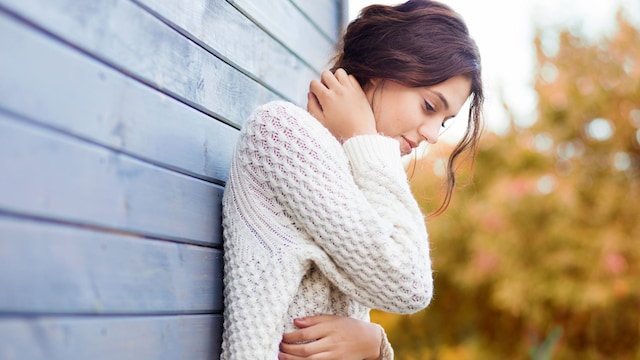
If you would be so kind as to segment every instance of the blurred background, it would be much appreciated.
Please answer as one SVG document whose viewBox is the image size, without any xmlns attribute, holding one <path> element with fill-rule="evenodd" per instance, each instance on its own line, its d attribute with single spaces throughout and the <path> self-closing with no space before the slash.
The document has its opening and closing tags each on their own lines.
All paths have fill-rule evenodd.
<svg viewBox="0 0 640 360">
<path fill-rule="evenodd" d="M 640 0 L 601 1 L 553 0 L 508 1 L 504 0 L 442 0 L 463 15 L 482 53 L 487 98 L 486 109 L 487 126 L 471 180 L 467 166 L 460 169 L 458 189 L 448 210 L 442 215 L 428 220 L 435 274 L 435 298 L 427 310 L 408 317 L 374 311 L 371 318 L 385 327 L 399 359 L 640 359 L 640 156 Z M 441 200 L 443 164 L 465 126 L 465 117 L 458 117 L 437 145 L 423 149 L 407 164 L 413 190 L 426 215 L 435 209 Z M 370 1 L 350 1 L 350 18 Z"/>
</svg>

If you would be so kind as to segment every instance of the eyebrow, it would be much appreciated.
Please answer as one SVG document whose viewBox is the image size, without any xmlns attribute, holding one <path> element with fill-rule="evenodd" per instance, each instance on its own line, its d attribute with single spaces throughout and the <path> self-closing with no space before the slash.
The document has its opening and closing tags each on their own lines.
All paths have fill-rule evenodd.
<svg viewBox="0 0 640 360">
<path fill-rule="evenodd" d="M 449 104 L 447 100 L 442 93 L 432 90 L 427 90 L 434 94 L 443 102 L 446 111 L 447 110 L 449 109 Z M 453 115 L 446 118 L 445 121 L 455 117 L 458 115 L 457 113 Z"/>
<path fill-rule="evenodd" d="M 436 94 L 443 103 L 444 105 L 446 110 L 450 109 L 449 108 L 449 105 L 447 100 L 443 95 L 443 94 L 437 91 L 435 91 L 431 90 L 432 93 Z"/>
</svg>

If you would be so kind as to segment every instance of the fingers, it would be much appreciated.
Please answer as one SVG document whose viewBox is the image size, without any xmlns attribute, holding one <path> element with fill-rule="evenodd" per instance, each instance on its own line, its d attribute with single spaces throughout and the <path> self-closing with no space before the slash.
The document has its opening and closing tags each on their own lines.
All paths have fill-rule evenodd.
<svg viewBox="0 0 640 360">
<path fill-rule="evenodd" d="M 355 80 L 355 84 L 359 87 L 359 85 L 355 79 L 355 77 L 347 74 L 346 70 L 339 68 L 333 74 L 330 70 L 326 70 L 321 73 L 320 82 L 327 89 L 335 89 L 341 86 L 345 86 L 354 85 L 353 81 Z"/>
<path fill-rule="evenodd" d="M 310 316 L 303 318 L 294 319 L 294 325 L 298 327 L 299 329 L 287 334 L 282 338 L 286 342 L 303 342 L 312 341 L 323 338 L 330 334 L 333 327 L 332 322 L 344 318 L 336 315 L 319 315 L 317 316 Z"/>
<path fill-rule="evenodd" d="M 315 316 L 306 316 L 308 317 L 294 319 L 294 324 L 300 328 L 304 328 L 316 325 L 322 323 L 334 320 L 340 317 L 336 315 L 319 315 Z"/>
<path fill-rule="evenodd" d="M 295 360 L 300 359 L 318 359 L 323 358 L 319 355 L 328 350 L 329 344 L 321 338 L 324 336 L 318 326 L 317 319 L 297 319 L 293 322 L 299 326 L 301 325 L 305 327 L 289 333 L 284 334 L 280 346 L 281 353 L 279 359 Z"/>
<path fill-rule="evenodd" d="M 350 88 L 354 87 L 360 90 L 360 87 L 355 77 L 347 74 L 345 70 L 339 67 L 334 74 L 329 69 L 322 72 L 320 80 L 315 79 L 310 82 L 310 91 L 315 97 L 321 110 L 322 108 L 321 104 L 333 93 L 336 94 L 344 94 L 344 88 Z"/>
<path fill-rule="evenodd" d="M 283 336 L 282 341 L 286 343 L 296 343 L 314 341 L 322 337 L 323 333 L 322 335 L 318 329 L 311 326 L 303 329 L 299 329 L 289 333 L 285 333 Z"/>
<path fill-rule="evenodd" d="M 323 118 L 315 116 L 331 133 L 338 141 L 342 142 L 356 135 L 373 134 L 377 133 L 375 119 L 371 105 L 366 93 L 362 89 L 355 77 L 348 75 L 344 69 L 338 69 L 334 74 L 329 71 L 323 72 L 320 80 L 313 80 L 310 84 L 310 92 L 316 97 L 310 101 L 309 109 L 313 109 L 313 115 L 319 115 L 315 103 L 316 99 Z"/>
<path fill-rule="evenodd" d="M 351 75 L 348 75 L 349 82 L 350 82 L 352 86 L 358 89 L 362 90 L 360 83 L 358 81 L 355 76 Z"/>
<path fill-rule="evenodd" d="M 308 93 L 307 111 L 313 116 L 321 122 L 324 121 L 324 117 L 323 113 L 322 108 L 316 96 L 311 92 Z"/>
<path fill-rule="evenodd" d="M 310 316 L 298 319 L 294 319 L 294 323 L 299 329 L 289 333 L 285 333 L 283 336 L 283 342 L 288 343 L 297 343 L 313 341 L 326 337 L 331 331 L 332 327 L 330 323 L 341 318 L 341 317 L 334 315 L 320 315 L 316 316 Z"/>
<path fill-rule="evenodd" d="M 310 89 L 311 94 L 315 95 L 317 101 L 318 100 L 321 102 L 328 94 L 330 90 L 320 81 L 316 79 L 315 79 L 310 82 L 309 90 Z"/>
<path fill-rule="evenodd" d="M 338 69 L 335 74 L 328 70 L 323 71 L 321 75 L 321 80 L 324 85 L 329 89 L 333 89 L 337 87 L 342 83 L 341 78 L 344 82 L 344 78 L 347 76 L 345 71 L 342 69 Z"/>
<path fill-rule="evenodd" d="M 309 358 L 313 355 L 317 355 L 313 358 L 317 358 L 321 353 L 328 352 L 330 349 L 330 343 L 326 341 L 319 340 L 314 342 L 294 344 L 290 344 L 282 342 L 280 345 L 280 352 L 292 356 L 296 356 L 302 358 Z M 287 357 L 288 359 L 292 358 L 295 359 L 295 357 Z"/>
<path fill-rule="evenodd" d="M 344 69 L 340 68 L 336 70 L 336 71 L 333 75 L 340 84 L 344 85 L 348 85 L 350 82 L 349 77 L 350 79 L 350 77 Z"/>
</svg>

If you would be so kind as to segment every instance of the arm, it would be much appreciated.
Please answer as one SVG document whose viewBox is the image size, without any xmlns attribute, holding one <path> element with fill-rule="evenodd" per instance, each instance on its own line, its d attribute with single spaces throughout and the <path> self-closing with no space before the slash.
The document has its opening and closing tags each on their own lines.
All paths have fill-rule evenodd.
<svg viewBox="0 0 640 360">
<path fill-rule="evenodd" d="M 310 358 L 317 354 L 322 354 L 323 358 L 331 359 L 358 360 L 393 360 L 393 353 L 384 331 L 379 325 L 347 317 L 332 315 L 322 315 L 297 319 L 293 322 L 301 329 L 283 335 L 281 348 L 280 360 L 294 360 Z"/>
<path fill-rule="evenodd" d="M 304 110 L 284 103 L 273 103 L 255 112 L 254 120 L 246 124 L 244 129 L 246 138 L 242 145 L 239 165 L 250 167 L 255 182 L 264 186 L 300 227 L 312 237 L 315 244 L 323 250 L 314 254 L 313 260 L 328 278 L 344 292 L 365 306 L 400 313 L 414 312 L 426 307 L 431 298 L 432 282 L 427 235 L 423 217 L 410 191 L 401 161 L 398 144 L 395 140 L 378 135 L 355 136 L 345 142 L 343 147 L 352 168 L 353 175 L 330 148 L 339 146 L 327 131 Z"/>
</svg>

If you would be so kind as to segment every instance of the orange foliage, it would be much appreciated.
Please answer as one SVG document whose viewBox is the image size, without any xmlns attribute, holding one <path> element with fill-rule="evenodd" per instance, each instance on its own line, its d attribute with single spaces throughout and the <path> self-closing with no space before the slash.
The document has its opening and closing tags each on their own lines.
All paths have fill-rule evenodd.
<svg viewBox="0 0 640 360">
<path fill-rule="evenodd" d="M 459 189 L 445 215 L 429 220 L 435 275 L 435 299 L 427 310 L 412 316 L 399 316 L 374 312 L 371 319 L 381 323 L 387 330 L 398 359 L 543 359 L 551 352 L 554 359 L 640 359 L 640 167 L 640 30 L 618 16 L 619 31 L 614 37 L 595 43 L 588 43 L 566 31 L 559 31 L 559 52 L 548 56 L 541 50 L 540 33 L 536 42 L 539 71 L 535 86 L 539 98 L 537 123 L 524 130 L 512 123 L 512 131 L 505 136 L 485 135 L 477 159 L 473 183 Z M 425 212 L 433 211 L 439 200 L 433 192 L 443 181 L 432 173 L 437 159 L 427 157 L 416 164 L 412 179 L 413 189 Z M 545 68 L 555 68 L 557 76 L 541 76 Z"/>
</svg>

